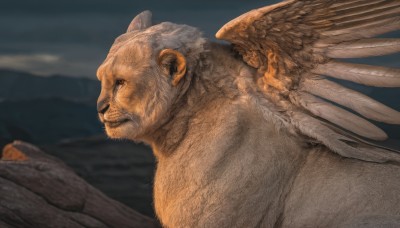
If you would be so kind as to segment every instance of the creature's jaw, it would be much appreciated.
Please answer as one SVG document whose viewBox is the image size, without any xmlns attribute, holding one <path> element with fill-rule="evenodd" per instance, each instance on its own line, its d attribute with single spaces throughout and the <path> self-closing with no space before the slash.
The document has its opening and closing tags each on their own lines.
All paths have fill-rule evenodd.
<svg viewBox="0 0 400 228">
<path fill-rule="evenodd" d="M 107 136 L 113 139 L 124 139 L 135 140 L 138 132 L 139 127 L 138 126 L 135 122 L 129 119 L 120 119 L 122 120 L 114 121 L 104 121 L 105 131 L 107 135 Z"/>
</svg>

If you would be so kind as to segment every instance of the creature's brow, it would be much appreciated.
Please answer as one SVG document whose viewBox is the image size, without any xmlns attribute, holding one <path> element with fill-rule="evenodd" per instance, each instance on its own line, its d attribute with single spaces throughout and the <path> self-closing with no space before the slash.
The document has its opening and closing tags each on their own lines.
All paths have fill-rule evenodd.
<svg viewBox="0 0 400 228">
<path fill-rule="evenodd" d="M 104 78 L 102 77 L 107 77 L 107 75 L 111 73 L 111 67 L 115 61 L 115 58 L 112 58 L 110 64 L 110 59 L 107 60 L 101 64 L 97 71 L 96 75 L 99 81 L 100 81 Z"/>
<path fill-rule="evenodd" d="M 103 77 L 104 77 L 105 71 L 103 64 L 102 67 L 101 65 L 97 71 L 96 75 L 98 80 L 101 81 L 102 81 Z"/>
</svg>

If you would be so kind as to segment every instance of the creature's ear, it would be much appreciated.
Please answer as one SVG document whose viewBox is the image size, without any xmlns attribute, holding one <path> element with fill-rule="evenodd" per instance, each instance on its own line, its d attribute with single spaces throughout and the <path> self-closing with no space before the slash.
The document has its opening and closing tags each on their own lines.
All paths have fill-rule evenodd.
<svg viewBox="0 0 400 228">
<path fill-rule="evenodd" d="M 186 73 L 186 60 L 184 56 L 178 51 L 170 49 L 165 49 L 160 52 L 160 53 L 158 57 L 158 63 L 164 73 L 172 78 L 172 86 L 176 86 Z"/>
<path fill-rule="evenodd" d="M 152 14 L 151 12 L 147 10 L 148 11 L 144 11 L 136 16 L 132 21 L 129 26 L 127 30 L 127 32 L 130 32 L 136 30 L 142 30 L 152 26 Z"/>
</svg>

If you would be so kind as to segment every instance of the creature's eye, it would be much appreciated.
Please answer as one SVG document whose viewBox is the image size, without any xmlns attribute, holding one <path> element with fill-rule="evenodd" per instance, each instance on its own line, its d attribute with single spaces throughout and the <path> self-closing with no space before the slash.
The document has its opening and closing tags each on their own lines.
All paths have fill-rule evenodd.
<svg viewBox="0 0 400 228">
<path fill-rule="evenodd" d="M 115 85 L 117 89 L 118 89 L 126 83 L 126 81 L 122 79 L 118 79 L 115 81 Z"/>
<path fill-rule="evenodd" d="M 117 86 L 120 86 L 125 84 L 125 80 L 121 79 L 117 79 L 115 82 L 116 87 Z"/>
</svg>

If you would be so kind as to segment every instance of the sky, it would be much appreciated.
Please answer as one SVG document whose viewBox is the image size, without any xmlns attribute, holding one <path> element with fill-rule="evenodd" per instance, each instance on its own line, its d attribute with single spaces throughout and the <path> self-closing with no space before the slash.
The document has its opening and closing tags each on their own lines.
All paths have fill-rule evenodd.
<svg viewBox="0 0 400 228">
<path fill-rule="evenodd" d="M 238 16 L 253 9 L 279 2 L 279 0 L 195 0 L 190 1 L 174 0 L 148 0 L 144 1 L 132 0 L 37 0 L 33 1 L 21 0 L 1 0 L 0 15 L 0 68 L 6 68 L 26 71 L 44 76 L 58 74 L 95 78 L 96 69 L 104 59 L 115 38 L 124 33 L 131 20 L 139 13 L 145 10 L 151 10 L 153 14 L 153 21 L 157 23 L 165 21 L 170 21 L 176 23 L 186 24 L 200 28 L 206 37 L 215 40 L 214 35 L 225 23 Z M 400 55 L 374 59 L 369 62 L 390 66 L 400 66 L 399 61 Z M 399 33 L 395 33 L 395 37 L 400 37 Z"/>
<path fill-rule="evenodd" d="M 104 59 L 115 38 L 124 33 L 132 19 L 139 13 L 145 10 L 151 10 L 153 14 L 153 21 L 157 23 L 167 21 L 194 26 L 200 28 L 206 37 L 215 40 L 214 35 L 224 24 L 242 14 L 254 9 L 278 2 L 280 0 L 193 0 L 189 1 L 175 0 L 148 0 L 144 1 L 132 0 L 36 0 L 32 1 L 24 0 L 1 0 L 0 15 L 0 68 L 5 68 L 25 71 L 43 76 L 61 74 L 66 76 L 96 78 L 96 70 Z M 391 101 L 388 105 L 399 108 L 400 104 L 391 94 L 400 94 L 400 88 L 379 90 L 369 87 L 346 83 L 349 87 L 376 97 L 384 103 Z M 400 68 L 400 54 L 367 59 L 361 62 L 376 65 L 380 65 Z M 400 32 L 396 32 L 386 36 L 400 38 Z M 359 60 L 349 60 L 359 62 Z"/>
<path fill-rule="evenodd" d="M 248 0 L 220 0 L 216 1 L 206 0 L 183 1 L 177 0 L 150 0 L 146 1 L 130 0 L 43 0 L 28 1 L 16 0 L 2 0 L 0 11 L 0 68 L 8 68 L 31 72 L 44 76 L 58 74 L 95 78 L 95 73 L 98 66 L 102 62 L 115 38 L 124 32 L 134 16 L 145 10 L 151 10 L 153 14 L 153 19 L 156 23 L 166 21 L 191 25 L 200 28 L 208 38 L 214 39 L 214 35 L 220 27 L 230 20 L 250 10 L 277 2 L 277 0 L 264 1 Z"/>
</svg>

